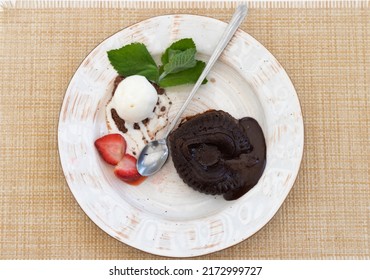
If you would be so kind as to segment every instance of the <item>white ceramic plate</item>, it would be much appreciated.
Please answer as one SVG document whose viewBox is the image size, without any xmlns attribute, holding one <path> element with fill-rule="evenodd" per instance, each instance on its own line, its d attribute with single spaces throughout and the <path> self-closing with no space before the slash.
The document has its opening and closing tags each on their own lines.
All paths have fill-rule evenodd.
<svg viewBox="0 0 370 280">
<path fill-rule="evenodd" d="M 258 41 L 239 29 L 208 77 L 209 82 L 201 87 L 184 116 L 196 114 L 211 108 L 224 110 L 237 118 L 248 116 L 255 118 L 263 128 L 267 146 L 267 165 L 259 183 L 243 197 L 234 201 L 226 201 L 221 197 L 208 196 L 195 191 L 184 184 L 178 176 L 170 159 L 162 170 L 136 187 L 130 186 L 115 178 L 111 167 L 103 162 L 94 147 L 94 140 L 108 133 L 105 118 L 105 107 L 110 97 L 116 75 L 107 58 L 106 52 L 132 42 L 142 42 L 156 58 L 174 41 L 183 38 L 193 38 L 202 59 L 207 60 L 227 25 L 215 19 L 192 15 L 167 15 L 148 19 L 118 32 L 99 44 L 85 59 L 78 68 L 69 85 L 61 108 L 58 132 L 58 140 L 61 163 L 68 184 L 78 203 L 88 216 L 103 230 L 113 237 L 129 245 L 144 251 L 162 256 L 185 257 L 201 255 L 218 251 L 243 241 L 261 229 L 272 218 L 286 198 L 295 181 L 302 157 L 304 133 L 302 115 L 296 92 L 287 74 L 277 60 Z M 173 103 L 168 116 L 173 116 L 192 86 L 182 86 L 168 89 L 167 94 Z"/>
</svg>

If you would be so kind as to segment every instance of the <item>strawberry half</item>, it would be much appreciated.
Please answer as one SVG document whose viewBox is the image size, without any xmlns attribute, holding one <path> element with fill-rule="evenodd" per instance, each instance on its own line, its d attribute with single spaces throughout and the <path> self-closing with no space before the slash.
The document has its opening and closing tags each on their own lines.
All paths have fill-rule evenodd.
<svg viewBox="0 0 370 280">
<path fill-rule="evenodd" d="M 126 142 L 124 138 L 119 134 L 109 134 L 100 138 L 95 141 L 95 146 L 103 159 L 103 160 L 109 164 L 114 165 L 118 164 L 125 154 L 126 150 Z"/>
<path fill-rule="evenodd" d="M 114 173 L 118 178 L 127 183 L 133 183 L 143 177 L 138 173 L 138 171 L 136 166 L 136 162 L 137 162 L 136 158 L 128 154 L 125 154 L 121 161 L 118 163 L 114 170 Z"/>
</svg>

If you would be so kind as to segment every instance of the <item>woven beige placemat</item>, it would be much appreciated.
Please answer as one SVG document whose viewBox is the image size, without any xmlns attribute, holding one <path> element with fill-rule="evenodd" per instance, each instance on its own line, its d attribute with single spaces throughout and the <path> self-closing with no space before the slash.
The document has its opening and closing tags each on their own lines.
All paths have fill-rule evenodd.
<svg viewBox="0 0 370 280">
<path fill-rule="evenodd" d="M 249 239 L 231 248 L 198 258 L 210 259 L 370 259 L 370 253 L 370 73 L 370 12 L 368 2 L 335 5 L 324 2 L 319 5 L 307 4 L 303 8 L 298 5 L 251 5 L 248 18 L 241 28 L 258 40 L 274 54 L 289 74 L 300 98 L 305 124 L 305 152 L 299 176 L 285 203 L 269 224 Z M 1 79 L 0 116 L 0 259 L 156 259 L 160 257 L 141 252 L 110 237 L 96 226 L 79 207 L 65 182 L 59 160 L 57 145 L 57 127 L 60 108 L 67 85 L 82 59 L 100 42 L 113 33 L 129 25 L 156 15 L 178 13 L 200 14 L 227 21 L 233 11 L 233 3 L 140 3 L 136 5 L 110 4 L 65 4 L 61 1 L 53 5 L 46 1 L 22 3 L 5 0 L 0 9 L 0 75 Z"/>
</svg>

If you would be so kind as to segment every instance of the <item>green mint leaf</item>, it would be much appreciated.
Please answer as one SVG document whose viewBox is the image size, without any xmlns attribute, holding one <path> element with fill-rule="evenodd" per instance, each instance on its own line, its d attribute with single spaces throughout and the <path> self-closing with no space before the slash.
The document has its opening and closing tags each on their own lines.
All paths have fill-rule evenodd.
<svg viewBox="0 0 370 280">
<path fill-rule="evenodd" d="M 162 65 L 160 65 L 159 68 L 159 75 L 161 76 L 163 74 L 164 70 L 164 66 Z"/>
<path fill-rule="evenodd" d="M 159 85 L 164 88 L 169 87 L 187 84 L 195 83 L 198 79 L 206 65 L 205 62 L 201 61 L 196 61 L 196 65 L 193 67 L 189 69 L 179 72 L 166 75 L 164 78 L 159 81 Z M 204 85 L 207 81 L 206 78 L 203 82 Z"/>
<path fill-rule="evenodd" d="M 166 49 L 161 58 L 161 61 L 163 65 L 167 64 L 169 62 L 170 58 L 169 56 L 170 50 L 175 51 L 184 51 L 188 49 L 192 48 L 196 49 L 195 43 L 194 43 L 193 39 L 189 38 L 185 38 L 177 41 L 172 44 Z"/>
<path fill-rule="evenodd" d="M 145 45 L 141 43 L 131 43 L 133 44 L 126 45 L 119 49 L 111 50 L 107 52 L 110 62 L 113 67 L 119 74 L 123 76 L 140 75 L 145 76 L 149 80 L 154 82 L 158 82 L 159 74 L 158 68 L 154 60 L 148 51 Z"/>
<path fill-rule="evenodd" d="M 181 71 L 194 67 L 196 64 L 195 56 L 196 50 L 192 48 L 173 55 L 171 55 L 171 58 L 168 63 L 164 65 L 164 72 L 161 76 L 160 79 L 169 74 L 181 72 Z"/>
<path fill-rule="evenodd" d="M 174 50 L 170 49 L 168 53 L 169 62 L 172 58 L 173 59 L 174 56 L 181 53 L 183 51 L 179 50 Z"/>
</svg>

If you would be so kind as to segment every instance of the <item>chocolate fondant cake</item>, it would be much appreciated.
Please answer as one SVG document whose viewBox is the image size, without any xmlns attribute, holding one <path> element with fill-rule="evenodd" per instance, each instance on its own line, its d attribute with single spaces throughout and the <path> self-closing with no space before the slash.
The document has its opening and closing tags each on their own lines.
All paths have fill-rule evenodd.
<svg viewBox="0 0 370 280">
<path fill-rule="evenodd" d="M 174 165 L 179 175 L 187 185 L 198 191 L 206 194 L 219 195 L 224 195 L 225 200 L 233 200 L 239 198 L 252 188 L 258 181 L 262 174 L 265 167 L 266 159 L 266 148 L 265 139 L 262 130 L 257 121 L 252 118 L 246 117 L 239 120 L 234 118 L 229 114 L 223 111 L 218 111 L 212 110 L 189 118 L 170 134 L 169 139 L 170 149 Z"/>
</svg>

